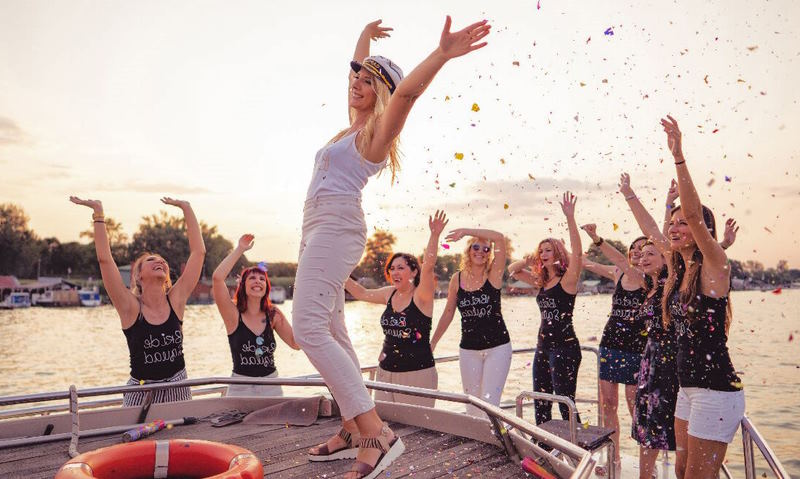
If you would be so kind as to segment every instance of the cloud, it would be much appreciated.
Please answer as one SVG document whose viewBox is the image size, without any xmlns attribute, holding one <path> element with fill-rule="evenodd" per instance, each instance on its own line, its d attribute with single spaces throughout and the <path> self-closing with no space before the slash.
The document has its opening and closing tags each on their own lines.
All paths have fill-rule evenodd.
<svg viewBox="0 0 800 479">
<path fill-rule="evenodd" d="M 27 140 L 28 136 L 14 121 L 8 118 L 0 116 L 0 146 L 18 144 L 22 144 Z"/>
<path fill-rule="evenodd" d="M 215 192 L 206 188 L 182 183 L 150 183 L 137 180 L 129 180 L 122 183 L 114 184 L 105 183 L 96 185 L 90 188 L 95 191 L 125 192 L 138 193 L 158 193 L 166 195 L 181 194 L 212 194 Z"/>
</svg>

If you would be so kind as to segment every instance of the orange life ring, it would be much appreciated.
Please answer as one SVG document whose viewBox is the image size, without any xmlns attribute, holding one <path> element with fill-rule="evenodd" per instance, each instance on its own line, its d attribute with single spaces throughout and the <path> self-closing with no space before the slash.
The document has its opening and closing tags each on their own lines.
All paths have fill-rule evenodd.
<svg viewBox="0 0 800 479">
<path fill-rule="evenodd" d="M 171 477 L 184 477 L 230 479 L 261 479 L 263 475 L 263 467 L 258 458 L 251 452 L 241 447 L 202 440 L 183 440 L 178 439 L 166 441 L 145 441 L 125 443 L 95 450 L 80 455 L 67 462 L 56 475 L 56 479 L 114 478 L 119 479 L 130 479 L 146 477 L 162 478 Z"/>
</svg>

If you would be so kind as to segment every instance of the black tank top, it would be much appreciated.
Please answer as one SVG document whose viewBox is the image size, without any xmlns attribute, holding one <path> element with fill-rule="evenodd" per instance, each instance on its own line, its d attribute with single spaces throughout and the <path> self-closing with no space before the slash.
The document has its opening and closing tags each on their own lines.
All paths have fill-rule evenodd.
<svg viewBox="0 0 800 479">
<path fill-rule="evenodd" d="M 733 367 L 727 346 L 727 337 L 725 326 L 728 297 L 713 298 L 700 294 L 699 306 L 694 314 L 694 319 L 690 319 L 684 306 L 680 300 L 680 293 L 676 290 L 669 299 L 668 310 L 676 330 L 678 341 L 678 373 L 680 386 L 704 388 L 720 391 L 738 391 L 742 389 L 742 384 Z"/>
<path fill-rule="evenodd" d="M 257 336 L 243 321 L 240 312 L 237 327 L 234 332 L 228 335 L 228 339 L 233 361 L 233 372 L 240 375 L 252 377 L 261 377 L 269 375 L 276 371 L 274 360 L 274 353 L 276 346 L 272 325 L 275 310 L 273 308 L 266 317 L 266 326 L 263 332 Z"/>
<path fill-rule="evenodd" d="M 430 345 L 430 334 L 432 322 L 432 318 L 423 314 L 416 305 L 412 297 L 410 304 L 403 310 L 396 312 L 392 306 L 392 298 L 397 291 L 393 291 L 390 297 L 387 306 L 380 319 L 381 326 L 385 335 L 381 357 L 379 364 L 383 370 L 393 372 L 410 372 L 429 368 L 434 366 L 434 360 Z"/>
<path fill-rule="evenodd" d="M 493 286 L 487 279 L 480 289 L 473 291 L 467 291 L 462 288 L 460 279 L 461 273 L 459 272 L 458 281 L 459 287 L 457 293 L 457 306 L 461 316 L 462 335 L 460 347 L 469 350 L 480 350 L 492 348 L 510 342 L 510 338 L 501 313 L 501 291 Z"/>
<path fill-rule="evenodd" d="M 543 350 L 549 350 L 563 348 L 579 347 L 579 343 L 575 333 L 572 321 L 576 295 L 566 293 L 561 285 L 561 279 L 557 284 L 549 289 L 542 288 L 539 292 L 536 299 L 541 313 L 541 321 L 538 336 L 537 348 Z"/>
<path fill-rule="evenodd" d="M 130 358 L 131 377 L 140 380 L 162 380 L 170 378 L 185 368 L 182 346 L 182 323 L 172 307 L 167 294 L 170 311 L 168 319 L 160 325 L 152 325 L 146 321 L 141 310 L 141 301 L 139 313 L 133 325 L 123 331 L 127 341 Z"/>
<path fill-rule="evenodd" d="M 600 346 L 621 351 L 640 354 L 643 352 L 647 340 L 646 333 L 646 325 L 642 318 L 637 316 L 646 294 L 643 288 L 630 291 L 623 288 L 621 283 L 622 277 L 621 275 L 612 297 L 612 309 L 602 335 Z"/>
</svg>

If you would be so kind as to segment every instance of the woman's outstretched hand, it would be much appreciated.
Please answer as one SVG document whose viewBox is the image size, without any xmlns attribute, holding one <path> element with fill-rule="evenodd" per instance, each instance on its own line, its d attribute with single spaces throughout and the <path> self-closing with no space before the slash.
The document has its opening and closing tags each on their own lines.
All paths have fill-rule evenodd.
<svg viewBox="0 0 800 479">
<path fill-rule="evenodd" d="M 630 185 L 630 175 L 627 173 L 622 173 L 620 177 L 619 191 L 626 199 L 629 197 L 635 195 Z"/>
<path fill-rule="evenodd" d="M 446 217 L 444 211 L 437 210 L 434 216 L 432 217 L 429 216 L 429 227 L 432 234 L 436 236 L 440 236 L 445 227 L 449 221 Z"/>
<path fill-rule="evenodd" d="M 569 218 L 574 216 L 575 210 L 575 206 L 577 199 L 575 195 L 568 191 L 563 194 L 562 201 L 560 205 L 564 214 Z"/>
<path fill-rule="evenodd" d="M 238 249 L 243 252 L 250 250 L 254 244 L 254 235 L 250 234 L 245 234 L 240 237 L 238 244 Z"/>
<path fill-rule="evenodd" d="M 682 135 L 676 120 L 669 115 L 667 115 L 667 119 L 662 118 L 660 122 L 664 130 L 667 134 L 668 146 L 675 160 L 678 161 L 683 160 L 682 145 Z"/>
<path fill-rule="evenodd" d="M 103 213 L 103 207 L 101 201 L 99 200 L 86 199 L 86 200 L 79 198 L 75 196 L 70 196 L 69 200 L 73 203 L 79 205 L 85 206 L 91 208 L 96 213 Z"/>
<path fill-rule="evenodd" d="M 382 38 L 386 38 L 390 37 L 389 32 L 394 30 L 390 27 L 381 27 L 382 19 L 377 20 L 369 23 L 364 27 L 363 34 L 368 35 L 371 40 L 377 40 Z"/>
<path fill-rule="evenodd" d="M 190 206 L 189 202 L 187 201 L 176 199 L 169 197 L 162 197 L 161 202 L 167 205 L 175 206 L 182 209 L 186 208 Z"/>
<path fill-rule="evenodd" d="M 440 40 L 439 48 L 442 54 L 448 59 L 455 58 L 486 46 L 487 42 L 480 41 L 489 34 L 491 27 L 486 20 L 474 23 L 456 32 L 451 32 L 450 29 L 452 21 L 449 14 L 446 19 Z"/>
</svg>

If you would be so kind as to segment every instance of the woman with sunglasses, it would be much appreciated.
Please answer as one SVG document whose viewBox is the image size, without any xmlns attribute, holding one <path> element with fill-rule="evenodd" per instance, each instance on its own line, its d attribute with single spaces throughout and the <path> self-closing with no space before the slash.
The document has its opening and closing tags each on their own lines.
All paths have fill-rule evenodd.
<svg viewBox="0 0 800 479">
<path fill-rule="evenodd" d="M 385 336 L 377 372 L 376 381 L 432 389 L 438 388 L 438 377 L 430 344 L 436 278 L 434 273 L 440 236 L 447 223 L 445 212 L 436 211 L 435 215 L 429 218 L 430 237 L 420 264 L 415 256 L 405 253 L 394 253 L 385 264 L 384 274 L 390 285 L 375 289 L 366 289 L 351 277 L 345 283 L 346 290 L 356 299 L 387 306 L 379 319 Z M 375 390 L 375 400 L 398 402 L 429 407 L 434 407 L 436 399 Z"/>
<path fill-rule="evenodd" d="M 403 80 L 402 69 L 385 57 L 369 55 L 370 39 L 386 37 L 389 29 L 380 26 L 380 21 L 370 23 L 360 35 L 351 64 L 348 103 L 349 125 L 337 133 L 317 154 L 313 174 L 306 198 L 293 302 L 293 324 L 296 340 L 329 387 L 340 409 L 344 424 L 342 430 L 325 443 L 309 450 L 309 459 L 317 461 L 356 457 L 356 463 L 347 475 L 348 479 L 375 478 L 404 451 L 403 443 L 380 418 L 361 375 L 358 359 L 349 338 L 344 319 L 344 284 L 364 252 L 367 229 L 361 204 L 361 193 L 369 178 L 388 166 L 393 176 L 399 166 L 398 137 L 413 106 L 443 66 L 449 61 L 483 47 L 490 28 L 485 19 L 456 32 L 450 32 L 451 20 L 448 15 L 436 49 Z M 361 435 L 357 446 L 353 441 L 353 434 Z"/>
<path fill-rule="evenodd" d="M 274 331 L 291 349 L 301 349 L 295 342 L 291 325 L 280 310 L 270 302 L 269 295 L 271 287 L 266 269 L 263 265 L 247 268 L 242 271 L 233 300 L 225 281 L 236 263 L 254 244 L 254 235 L 246 234 L 241 236 L 237 245 L 220 263 L 212 275 L 212 295 L 225 325 L 233 362 L 232 377 L 272 378 L 278 377 L 274 356 L 276 345 Z M 228 386 L 227 396 L 282 396 L 281 385 L 253 385 L 242 384 Z"/>
<path fill-rule="evenodd" d="M 450 279 L 447 302 L 431 342 L 431 350 L 435 348 L 451 323 L 457 308 L 461 314 L 460 369 L 464 393 L 483 399 L 494 405 L 499 405 L 511 362 L 512 350 L 510 339 L 501 311 L 501 291 L 506 258 L 506 240 L 503 234 L 493 230 L 464 228 L 451 231 L 445 241 L 457 241 L 466 236 L 471 236 L 462 257 L 460 271 Z M 480 410 L 471 405 L 467 405 L 467 413 L 476 416 L 481 414 Z"/>
<path fill-rule="evenodd" d="M 575 219 L 576 196 L 566 191 L 560 204 L 568 224 L 571 252 L 567 252 L 563 242 L 551 237 L 540 242 L 534 255 L 509 265 L 509 273 L 539 288 L 537 303 L 542 314 L 533 368 L 533 385 L 534 391 L 560 395 L 575 399 L 578 371 L 581 361 L 581 351 L 572 320 L 579 278 L 582 267 L 582 247 L 580 235 Z M 552 402 L 543 400 L 535 400 L 535 417 L 537 425 L 552 419 Z M 564 404 L 559 404 L 562 419 L 569 420 L 569 408 Z"/>
</svg>

